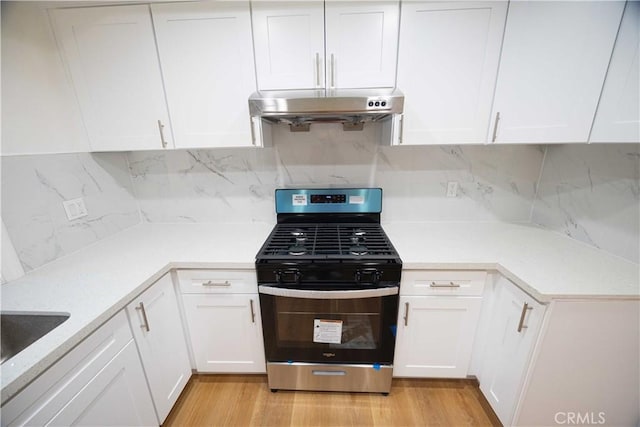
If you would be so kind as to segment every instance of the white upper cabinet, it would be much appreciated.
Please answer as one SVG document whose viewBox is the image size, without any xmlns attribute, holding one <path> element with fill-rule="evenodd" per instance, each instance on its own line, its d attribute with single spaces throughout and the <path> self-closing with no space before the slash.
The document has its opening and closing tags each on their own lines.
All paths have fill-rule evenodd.
<svg viewBox="0 0 640 427">
<path fill-rule="evenodd" d="M 259 90 L 339 88 L 395 87 L 399 7 L 398 1 L 384 2 L 312 2 L 252 2 L 253 30 L 258 86 Z"/>
<path fill-rule="evenodd" d="M 627 2 L 602 93 L 596 114 L 591 136 L 589 142 L 640 142 L 640 69 L 639 65 L 640 49 L 640 2 L 636 1 Z"/>
<path fill-rule="evenodd" d="M 398 60 L 398 86 L 405 94 L 402 144 L 432 144 L 485 143 L 490 120 L 491 106 L 495 85 L 507 7 L 507 2 L 408 2 L 402 4 L 402 10 Z"/>
<path fill-rule="evenodd" d="M 174 4 L 155 4 L 151 6 L 162 70 L 172 122 L 176 148 L 235 146 L 250 146 L 252 142 L 247 97 L 256 90 L 249 2 L 198 2 Z"/>
<path fill-rule="evenodd" d="M 624 7 L 624 2 L 614 1 L 573 2 L 569 1 L 548 2 L 528 1 L 514 1 L 510 3 L 492 115 L 494 123 L 488 136 L 493 141 L 501 143 L 554 143 L 587 142 Z"/>
<path fill-rule="evenodd" d="M 325 26 L 326 56 L 325 60 L 326 70 L 325 74 L 326 78 L 325 85 L 330 88 L 357 88 L 394 87 L 396 74 L 399 7 L 397 2 L 326 2 L 325 7 Z"/>
<path fill-rule="evenodd" d="M 262 90 L 277 89 L 304 89 L 324 87 L 324 10 L 322 1 L 313 1 L 309 2 L 284 3 L 256 2 L 252 3 L 254 45 L 258 88 Z"/>
<path fill-rule="evenodd" d="M 117 151 L 147 149 L 160 149 L 173 146 L 172 135 L 155 44 L 153 28 L 148 6 L 144 5 L 78 8 L 52 10 L 51 14 L 58 43 L 67 63 L 88 133 L 92 151 Z"/>
</svg>

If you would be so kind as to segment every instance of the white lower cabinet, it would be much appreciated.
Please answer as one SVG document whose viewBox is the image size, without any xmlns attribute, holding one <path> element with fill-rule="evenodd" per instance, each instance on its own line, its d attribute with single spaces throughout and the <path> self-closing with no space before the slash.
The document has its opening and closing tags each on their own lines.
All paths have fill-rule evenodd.
<svg viewBox="0 0 640 427">
<path fill-rule="evenodd" d="M 410 296 L 400 298 L 400 310 L 404 317 L 399 323 L 393 375 L 401 377 L 429 377 L 466 378 L 470 360 L 476 323 L 482 301 L 481 297 L 432 297 Z"/>
<path fill-rule="evenodd" d="M 155 412 L 145 377 L 135 346 L 126 315 L 121 311 L 47 370 L 17 395 L 2 406 L 2 426 L 38 426 L 42 425 L 65 426 L 126 426 L 150 426 L 159 424 Z"/>
<path fill-rule="evenodd" d="M 180 270 L 178 274 L 181 289 L 184 309 L 193 354 L 197 371 L 203 373 L 266 373 L 263 338 L 255 271 L 251 270 Z"/>
<path fill-rule="evenodd" d="M 403 272 L 394 364 L 394 377 L 422 377 L 463 378 L 467 376 L 482 299 L 482 292 L 487 273 L 479 271 L 408 271 Z"/>
<path fill-rule="evenodd" d="M 183 390 L 191 375 L 191 367 L 175 291 L 171 274 L 168 273 L 135 299 L 127 306 L 126 310 L 130 320 L 134 336 L 147 378 L 159 420 L 163 422 Z"/>
<path fill-rule="evenodd" d="M 533 299 L 506 278 L 500 277 L 497 282 L 492 309 L 493 313 L 489 320 L 487 333 L 481 358 L 482 362 L 478 372 L 481 390 L 500 420 L 505 425 L 512 425 L 516 407 L 522 393 L 525 377 L 539 333 L 546 307 Z"/>
</svg>

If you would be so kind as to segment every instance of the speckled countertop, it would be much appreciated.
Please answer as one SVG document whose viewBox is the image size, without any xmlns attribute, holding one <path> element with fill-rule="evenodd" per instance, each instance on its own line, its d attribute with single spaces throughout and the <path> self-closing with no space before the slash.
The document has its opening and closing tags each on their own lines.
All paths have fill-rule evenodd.
<svg viewBox="0 0 640 427">
<path fill-rule="evenodd" d="M 37 269 L 25 276 L 1 286 L 1 307 L 3 311 L 44 311 L 70 313 L 70 319 L 3 364 L 1 369 L 2 403 L 6 401 L 164 274 L 174 268 L 253 268 L 255 256 L 274 224 L 252 223 L 248 224 L 141 224 Z M 540 302 L 547 302 L 555 298 L 620 298 L 640 300 L 639 265 L 554 233 L 529 226 L 498 223 L 395 223 L 382 225 L 400 254 L 405 269 L 486 269 L 499 271 Z"/>
</svg>

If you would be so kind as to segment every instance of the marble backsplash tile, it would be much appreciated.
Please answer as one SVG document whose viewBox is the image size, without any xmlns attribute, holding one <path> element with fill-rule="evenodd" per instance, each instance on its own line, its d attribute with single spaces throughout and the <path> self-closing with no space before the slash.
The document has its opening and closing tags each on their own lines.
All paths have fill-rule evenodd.
<svg viewBox="0 0 640 427">
<path fill-rule="evenodd" d="M 533 222 L 636 262 L 640 261 L 640 144 L 595 144 L 593 145 L 561 145 L 548 147 L 539 183 L 538 195 L 535 200 L 532 218 Z"/>
<path fill-rule="evenodd" d="M 500 221 L 538 224 L 635 261 L 639 258 L 640 145 L 551 146 L 545 147 L 535 145 L 491 146 L 422 146 L 390 147 L 379 144 L 380 126 L 366 126 L 363 132 L 343 132 L 339 125 L 322 125 L 307 133 L 289 133 L 287 126 L 274 128 L 275 145 L 264 149 L 242 148 L 2 157 L 2 217 L 24 268 L 28 271 L 142 221 L 155 222 L 275 222 L 273 191 L 281 187 L 317 187 L 372 186 L 384 188 L 382 222 L 441 221 Z M 69 222 L 66 218 L 61 201 L 83 196 L 89 212 L 89 216 Z M 450 180 L 459 183 L 458 196 L 446 198 L 447 184 Z"/>
<path fill-rule="evenodd" d="M 2 157 L 2 217 L 24 269 L 28 271 L 140 222 L 138 206 L 132 195 L 132 187 L 125 153 L 101 153 L 97 154 L 66 154 Z M 88 212 L 88 216 L 71 221 L 67 220 L 62 201 L 83 197 Z"/>
<path fill-rule="evenodd" d="M 154 152 L 133 152 L 128 154 L 134 188 L 144 220 L 152 222 L 212 222 L 275 221 L 273 194 L 277 187 L 311 187 L 378 186 L 384 189 L 383 221 L 495 221 L 528 222 L 544 151 L 540 146 L 444 146 L 390 147 L 379 144 L 381 126 L 368 124 L 362 132 L 344 132 L 339 124 L 315 126 L 310 133 L 290 133 L 287 126 L 275 126 L 273 132 L 274 146 L 262 149 L 227 149 Z M 447 181 L 459 182 L 458 197 L 445 198 Z"/>
</svg>

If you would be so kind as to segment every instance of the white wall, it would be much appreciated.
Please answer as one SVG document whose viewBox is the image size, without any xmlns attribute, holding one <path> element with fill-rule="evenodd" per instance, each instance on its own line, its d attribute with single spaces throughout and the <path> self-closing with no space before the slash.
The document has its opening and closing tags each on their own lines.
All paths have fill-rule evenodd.
<svg viewBox="0 0 640 427">
<path fill-rule="evenodd" d="M 532 222 L 636 262 L 640 262 L 640 144 L 595 144 L 591 145 L 568 145 L 548 146 L 532 216 Z"/>
</svg>

